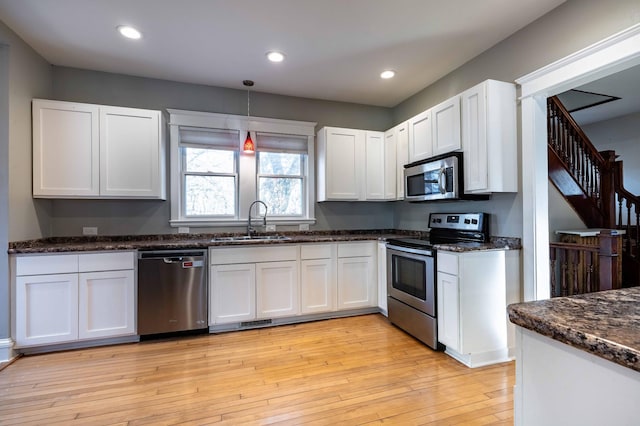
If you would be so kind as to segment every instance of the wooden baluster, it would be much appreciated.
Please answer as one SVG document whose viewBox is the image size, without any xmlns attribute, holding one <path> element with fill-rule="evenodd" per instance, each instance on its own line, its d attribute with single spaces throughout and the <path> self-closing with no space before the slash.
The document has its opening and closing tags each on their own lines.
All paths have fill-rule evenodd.
<svg viewBox="0 0 640 426">
<path fill-rule="evenodd" d="M 556 277 L 557 273 L 556 268 L 556 247 L 550 247 L 550 283 L 551 297 L 557 297 L 557 290 L 556 285 L 557 287 Z"/>
<path fill-rule="evenodd" d="M 612 289 L 617 287 L 618 279 L 618 255 L 617 250 L 618 246 L 617 237 L 611 230 L 602 230 L 599 234 L 599 284 L 598 289 L 599 291 Z"/>
<path fill-rule="evenodd" d="M 568 280 L 568 267 L 567 250 L 563 248 L 560 253 L 562 258 L 561 265 L 561 296 L 568 296 L 568 288 L 567 284 Z"/>
<path fill-rule="evenodd" d="M 585 270 L 586 274 L 585 283 L 585 287 L 584 292 L 587 293 L 594 291 L 593 274 L 594 265 L 593 264 L 594 259 L 593 252 L 587 251 L 585 254 Z"/>
<path fill-rule="evenodd" d="M 571 250 L 571 257 L 572 265 L 571 263 L 572 275 L 572 294 L 580 294 L 579 285 L 579 272 L 578 274 L 579 268 L 579 252 L 576 250 Z"/>
</svg>

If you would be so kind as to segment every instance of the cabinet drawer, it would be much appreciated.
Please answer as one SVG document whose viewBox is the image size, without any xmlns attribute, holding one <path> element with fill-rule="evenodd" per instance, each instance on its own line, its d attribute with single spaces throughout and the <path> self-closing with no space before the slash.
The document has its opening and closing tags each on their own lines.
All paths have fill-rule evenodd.
<svg viewBox="0 0 640 426">
<path fill-rule="evenodd" d="M 376 246 L 375 242 L 371 241 L 366 242 L 338 243 L 338 258 L 351 257 L 359 257 L 374 256 L 376 253 Z"/>
<path fill-rule="evenodd" d="M 443 252 L 437 252 L 437 271 L 447 273 L 453 275 L 458 275 L 458 256 L 454 254 Z"/>
<path fill-rule="evenodd" d="M 301 245 L 301 259 L 325 259 L 333 257 L 336 249 L 336 244 L 309 244 L 307 245 Z"/>
<path fill-rule="evenodd" d="M 33 256 L 21 256 L 15 258 L 15 272 L 16 276 L 40 275 L 49 274 L 78 273 L 78 255 L 35 255 Z"/>
<path fill-rule="evenodd" d="M 134 269 L 134 263 L 135 259 L 134 252 L 114 252 L 110 253 L 99 253 L 83 254 L 79 255 L 79 260 L 78 265 L 79 272 L 107 271 L 112 270 L 125 270 Z"/>
<path fill-rule="evenodd" d="M 252 263 L 282 261 L 298 260 L 298 245 L 269 245 L 271 246 L 251 247 L 223 248 L 210 248 L 210 264 L 213 265 L 243 263 Z"/>
</svg>

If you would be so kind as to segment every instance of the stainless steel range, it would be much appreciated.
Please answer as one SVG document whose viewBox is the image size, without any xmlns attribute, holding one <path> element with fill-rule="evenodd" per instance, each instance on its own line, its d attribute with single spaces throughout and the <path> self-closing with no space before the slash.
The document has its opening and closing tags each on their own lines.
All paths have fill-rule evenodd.
<svg viewBox="0 0 640 426">
<path fill-rule="evenodd" d="M 388 239 L 387 244 L 387 273 L 388 317 L 391 322 L 434 349 L 439 350 L 444 349 L 437 339 L 437 307 L 435 255 L 436 251 L 434 245 L 447 243 L 451 244 L 462 243 L 481 243 L 489 240 L 488 213 L 431 213 L 429 217 L 430 230 L 428 239 L 405 238 L 407 239 Z"/>
</svg>

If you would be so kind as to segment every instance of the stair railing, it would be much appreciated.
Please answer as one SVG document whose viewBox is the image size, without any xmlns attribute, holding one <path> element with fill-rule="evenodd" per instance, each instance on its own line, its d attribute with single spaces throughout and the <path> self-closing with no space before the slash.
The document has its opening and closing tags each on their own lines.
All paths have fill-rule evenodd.
<svg viewBox="0 0 640 426">
<path fill-rule="evenodd" d="M 615 215 L 614 182 L 611 165 L 615 160 L 615 154 L 603 156 L 593 145 L 585 134 L 556 96 L 548 98 L 547 104 L 548 110 L 547 118 L 548 140 L 549 149 L 553 150 L 582 191 L 602 213 L 604 223 L 599 227 L 606 228 L 613 228 L 615 224 Z"/>
<path fill-rule="evenodd" d="M 638 261 L 640 253 L 640 198 L 631 193 L 624 188 L 623 181 L 623 169 L 622 160 L 614 163 L 614 173 L 615 189 L 617 201 L 617 213 L 616 228 L 626 231 L 622 237 L 623 241 L 623 250 L 626 256 L 632 259 L 636 263 L 635 267 L 638 268 Z M 640 273 L 632 275 L 636 279 L 639 277 Z"/>
</svg>

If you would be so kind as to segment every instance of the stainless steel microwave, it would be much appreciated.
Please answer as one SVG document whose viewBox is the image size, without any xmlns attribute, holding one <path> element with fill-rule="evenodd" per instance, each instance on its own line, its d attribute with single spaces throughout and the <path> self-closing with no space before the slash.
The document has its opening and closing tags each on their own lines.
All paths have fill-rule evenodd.
<svg viewBox="0 0 640 426">
<path fill-rule="evenodd" d="M 454 152 L 405 165 L 404 175 L 405 185 L 405 199 L 409 201 L 421 201 L 467 199 L 488 199 L 487 195 L 475 196 L 477 195 L 464 196 L 463 159 L 462 152 Z"/>
</svg>

